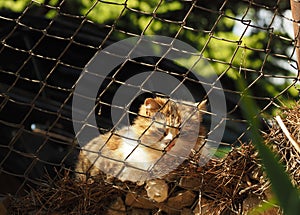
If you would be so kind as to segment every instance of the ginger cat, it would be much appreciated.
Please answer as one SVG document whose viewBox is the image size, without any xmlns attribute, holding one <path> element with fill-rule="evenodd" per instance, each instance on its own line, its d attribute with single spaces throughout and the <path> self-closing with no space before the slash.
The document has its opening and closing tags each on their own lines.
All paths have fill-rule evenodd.
<svg viewBox="0 0 300 215">
<path fill-rule="evenodd" d="M 182 101 L 176 102 L 165 98 L 157 97 L 155 98 L 147 98 L 141 106 L 136 118 L 130 127 L 125 127 L 116 131 L 112 131 L 94 138 L 83 147 L 79 155 L 76 167 L 76 177 L 82 180 L 87 180 L 91 177 L 98 175 L 101 171 L 105 173 L 116 177 L 123 181 L 142 182 L 151 178 L 155 178 L 171 171 L 172 163 L 177 164 L 171 160 L 177 157 L 181 157 L 181 162 L 191 154 L 191 149 L 199 151 L 204 142 L 205 131 L 201 125 L 203 112 L 206 110 L 206 100 L 197 105 L 193 103 Z M 154 167 L 155 171 L 151 171 Z"/>
</svg>

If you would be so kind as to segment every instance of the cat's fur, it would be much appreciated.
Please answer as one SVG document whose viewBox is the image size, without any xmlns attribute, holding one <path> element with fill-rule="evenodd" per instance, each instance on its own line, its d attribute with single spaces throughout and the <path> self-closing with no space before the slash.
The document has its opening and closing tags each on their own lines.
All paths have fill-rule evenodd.
<svg viewBox="0 0 300 215">
<path fill-rule="evenodd" d="M 147 98 L 144 103 L 140 108 L 137 116 L 132 125 L 116 131 L 112 131 L 93 139 L 83 147 L 79 155 L 76 167 L 76 174 L 77 178 L 84 180 L 97 175 L 102 171 L 108 175 L 117 176 L 120 180 L 139 181 L 144 181 L 150 178 L 154 173 L 150 171 L 157 163 L 156 173 L 167 171 L 171 164 L 172 158 L 181 157 L 184 159 L 191 153 L 191 149 L 199 150 L 203 144 L 204 131 L 203 127 L 199 127 L 202 120 L 202 115 L 206 108 L 206 101 L 203 102 L 198 105 L 188 102 L 177 102 L 164 98 L 157 97 L 155 98 Z M 159 165 L 159 163 L 164 163 L 167 165 Z M 192 134 L 195 138 L 190 138 Z"/>
</svg>

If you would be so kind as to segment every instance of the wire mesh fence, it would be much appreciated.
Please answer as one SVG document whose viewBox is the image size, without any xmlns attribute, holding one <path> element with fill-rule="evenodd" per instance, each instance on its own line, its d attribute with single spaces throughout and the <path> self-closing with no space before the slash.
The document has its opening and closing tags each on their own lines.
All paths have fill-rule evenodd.
<svg viewBox="0 0 300 215">
<path fill-rule="evenodd" d="M 139 109 L 146 99 L 158 96 L 168 99 L 172 96 L 144 86 L 127 82 L 139 74 L 147 74 L 143 80 L 149 80 L 149 86 L 156 86 L 155 80 L 151 83 L 149 70 L 174 78 L 175 87 L 185 86 L 196 103 L 208 98 L 205 86 L 216 89 L 216 93 L 224 93 L 226 114 L 220 118 L 223 123 L 212 124 L 214 113 L 210 98 L 201 124 L 208 132 L 223 124 L 225 129 L 214 157 L 223 157 L 234 148 L 250 140 L 248 123 L 241 111 L 240 106 L 244 96 L 252 97 L 258 105 L 261 111 L 258 116 L 262 124 L 262 130 L 266 129 L 264 120 L 269 118 L 284 104 L 289 104 L 298 99 L 298 65 L 296 59 L 296 51 L 299 46 L 294 39 L 293 24 L 298 23 L 292 17 L 289 1 L 254 1 L 250 0 L 238 1 L 233 0 L 215 1 L 169 1 L 165 0 L 145 1 L 124 0 L 120 1 L 48 0 L 0 1 L 0 118 L 0 177 L 2 194 L 22 195 L 32 187 L 41 186 L 47 178 L 53 180 L 68 170 L 73 174 L 80 158 L 80 147 L 78 143 L 78 136 L 73 129 L 74 124 L 81 129 L 89 129 L 94 126 L 83 120 L 74 122 L 74 114 L 85 114 L 91 112 L 84 107 L 72 106 L 75 90 L 86 66 L 97 53 L 117 42 L 133 37 L 152 35 L 159 35 L 183 41 L 198 50 L 196 58 L 183 59 L 179 64 L 162 56 L 144 56 L 131 59 L 127 58 L 110 71 L 105 77 L 100 77 L 103 81 L 100 86 L 92 77 L 89 83 L 98 87 L 94 110 L 97 128 L 101 134 L 120 135 L 117 131 L 120 126 L 132 125 L 140 115 Z M 197 207 L 200 192 L 190 188 L 179 192 L 189 201 L 178 209 L 173 204 L 179 203 L 178 187 L 182 188 L 182 179 L 177 179 L 181 181 L 172 185 L 168 194 L 176 200 L 170 203 L 178 211 L 190 213 Z M 204 59 L 207 63 L 194 72 L 204 76 L 206 71 L 212 69 L 217 76 L 216 81 L 220 82 L 221 88 L 216 87 L 215 83 L 204 83 L 208 79 L 199 80 L 190 72 L 194 65 L 198 63 L 199 58 Z M 128 92 L 134 88 L 140 94 L 130 101 L 130 105 L 125 107 L 114 100 L 116 94 L 121 91 L 118 98 L 128 96 Z M 172 213 L 162 205 L 152 204 L 145 211 Z M 241 77 L 246 80 L 251 96 L 238 88 L 238 81 Z M 186 177 L 192 174 L 182 169 L 194 162 L 189 157 L 184 163 L 179 175 Z M 127 199 L 127 207 L 138 208 L 137 203 L 128 203 L 138 198 L 132 194 L 131 200 Z M 111 114 L 115 108 L 122 111 L 117 121 Z M 223 211 L 240 211 L 243 209 L 233 207 L 229 209 Z M 212 141 L 205 135 L 201 135 L 207 142 Z M 120 187 L 125 190 L 118 182 L 109 182 Z M 118 190 L 109 191 L 105 191 L 120 195 Z M 164 79 L 160 85 L 170 85 Z M 175 125 L 168 125 L 167 129 L 171 131 Z M 86 138 L 85 144 L 96 136 Z M 95 99 L 83 94 L 87 100 Z M 141 141 L 143 135 L 135 138 Z M 250 167 L 244 164 L 244 170 Z M 120 46 L 120 51 L 127 48 Z M 115 53 L 105 53 L 111 56 Z"/>
</svg>

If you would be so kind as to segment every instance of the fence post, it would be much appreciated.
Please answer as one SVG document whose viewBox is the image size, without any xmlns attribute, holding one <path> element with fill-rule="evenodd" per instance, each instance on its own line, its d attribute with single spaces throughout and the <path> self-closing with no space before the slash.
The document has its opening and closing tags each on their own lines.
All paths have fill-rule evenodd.
<svg viewBox="0 0 300 215">
<path fill-rule="evenodd" d="M 298 71 L 300 71 L 300 0 L 290 0 L 291 7 L 293 19 L 294 21 L 294 28 L 295 40 L 295 44 L 297 55 L 298 67 Z M 298 79 L 300 79 L 300 73 L 298 73 Z"/>
</svg>

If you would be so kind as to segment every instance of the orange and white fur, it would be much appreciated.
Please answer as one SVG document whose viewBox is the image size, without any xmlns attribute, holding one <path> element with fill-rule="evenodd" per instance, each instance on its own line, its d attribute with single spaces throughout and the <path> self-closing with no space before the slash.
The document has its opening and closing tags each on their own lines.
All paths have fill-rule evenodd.
<svg viewBox="0 0 300 215">
<path fill-rule="evenodd" d="M 161 159 L 165 155 L 172 152 L 173 156 L 177 154 L 182 154 L 182 151 L 187 150 L 186 154 L 191 154 L 191 149 L 199 150 L 203 144 L 204 140 L 204 132 L 203 127 L 199 125 L 202 120 L 203 111 L 206 111 L 206 101 L 196 104 L 182 101 L 176 102 L 165 98 L 158 97 L 154 98 L 147 98 L 141 106 L 137 115 L 132 125 L 116 131 L 112 131 L 94 138 L 83 147 L 79 155 L 76 167 L 76 176 L 81 180 L 88 180 L 92 177 L 97 176 L 101 171 L 110 176 L 114 176 L 123 181 L 142 182 L 149 179 L 151 170 Z M 194 138 L 190 138 L 191 135 L 197 136 Z M 170 158 L 165 161 L 170 163 Z"/>
</svg>

